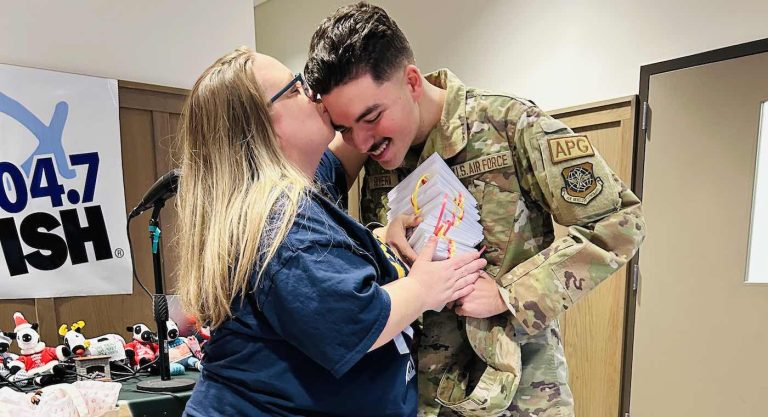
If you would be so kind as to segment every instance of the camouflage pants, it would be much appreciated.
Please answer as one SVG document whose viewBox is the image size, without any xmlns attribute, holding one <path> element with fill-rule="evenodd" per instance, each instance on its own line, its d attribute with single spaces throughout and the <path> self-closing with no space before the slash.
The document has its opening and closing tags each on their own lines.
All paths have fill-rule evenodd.
<svg viewBox="0 0 768 417">
<path fill-rule="evenodd" d="M 520 326 L 516 326 L 516 341 L 520 344 L 523 368 L 520 384 L 510 407 L 499 416 L 508 417 L 574 417 L 574 403 L 572 393 L 567 383 L 568 370 L 560 337 L 559 324 L 555 320 L 545 329 L 535 335 L 528 335 Z M 419 416 L 430 417 L 435 415 L 438 406 L 434 399 L 434 392 L 430 392 L 429 385 L 422 374 L 422 358 L 424 351 L 420 349 L 419 395 L 420 393 Z M 438 417 L 462 417 L 451 410 L 444 407 L 439 411 Z M 485 368 L 483 363 L 476 364 L 478 369 Z"/>
</svg>

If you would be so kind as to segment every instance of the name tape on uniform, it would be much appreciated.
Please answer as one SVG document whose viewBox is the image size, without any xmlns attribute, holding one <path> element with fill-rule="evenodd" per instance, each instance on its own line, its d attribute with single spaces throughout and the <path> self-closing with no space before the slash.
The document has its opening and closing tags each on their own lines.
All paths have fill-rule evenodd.
<svg viewBox="0 0 768 417">
<path fill-rule="evenodd" d="M 398 176 L 393 173 L 389 173 L 385 174 L 377 175 L 372 175 L 367 177 L 368 189 L 389 188 L 394 188 L 399 182 Z"/>
<path fill-rule="evenodd" d="M 572 136 L 549 138 L 548 143 L 549 149 L 552 162 L 556 164 L 567 161 L 583 157 L 594 156 L 595 154 L 594 150 L 587 136 L 582 135 L 580 136 Z"/>
<path fill-rule="evenodd" d="M 510 151 L 507 151 L 482 157 L 459 164 L 452 166 L 451 169 L 458 178 L 460 179 L 484 173 L 489 171 L 512 166 L 512 156 Z"/>
</svg>

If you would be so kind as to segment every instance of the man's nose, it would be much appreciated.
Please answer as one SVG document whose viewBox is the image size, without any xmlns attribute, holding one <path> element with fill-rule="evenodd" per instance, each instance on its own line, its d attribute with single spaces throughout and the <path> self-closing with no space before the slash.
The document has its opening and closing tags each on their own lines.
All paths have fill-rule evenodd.
<svg viewBox="0 0 768 417">
<path fill-rule="evenodd" d="M 374 142 L 374 137 L 370 132 L 359 129 L 356 129 L 351 132 L 353 145 L 360 153 L 367 153 L 373 144 Z"/>
</svg>

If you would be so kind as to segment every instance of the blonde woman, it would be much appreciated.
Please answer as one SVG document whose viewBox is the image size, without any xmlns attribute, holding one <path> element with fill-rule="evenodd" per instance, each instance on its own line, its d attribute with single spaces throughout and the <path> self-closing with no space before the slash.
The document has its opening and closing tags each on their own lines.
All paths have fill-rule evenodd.
<svg viewBox="0 0 768 417">
<path fill-rule="evenodd" d="M 308 90 L 303 79 L 272 58 L 241 48 L 215 62 L 197 81 L 190 94 L 181 119 L 180 148 L 182 171 L 179 194 L 181 266 L 178 289 L 188 310 L 214 329 L 207 347 L 203 375 L 186 407 L 186 416 L 334 415 L 339 416 L 416 416 L 417 398 L 415 372 L 409 349 L 412 332 L 408 325 L 427 309 L 436 309 L 471 292 L 485 261 L 476 253 L 441 262 L 431 262 L 435 241 L 422 252 L 409 270 L 363 226 L 348 216 L 338 204 L 348 187 L 342 162 L 328 148 L 334 136 L 327 113 Z"/>
</svg>

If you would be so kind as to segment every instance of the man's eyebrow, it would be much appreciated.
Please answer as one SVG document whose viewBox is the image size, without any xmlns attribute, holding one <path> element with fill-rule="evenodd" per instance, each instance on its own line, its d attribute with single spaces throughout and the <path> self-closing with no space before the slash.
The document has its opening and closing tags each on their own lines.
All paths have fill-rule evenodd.
<svg viewBox="0 0 768 417">
<path fill-rule="evenodd" d="M 355 120 L 356 123 L 359 122 L 373 112 L 379 109 L 382 106 L 379 104 L 374 104 L 365 109 Z"/>
</svg>

